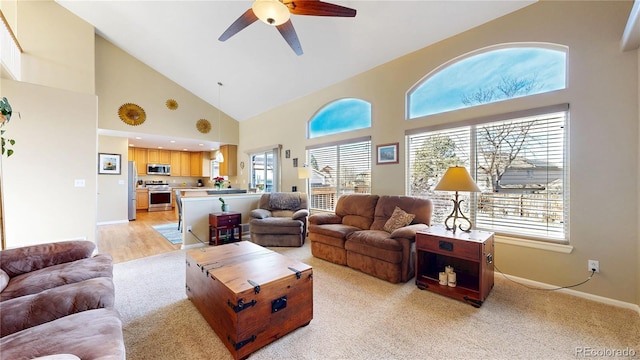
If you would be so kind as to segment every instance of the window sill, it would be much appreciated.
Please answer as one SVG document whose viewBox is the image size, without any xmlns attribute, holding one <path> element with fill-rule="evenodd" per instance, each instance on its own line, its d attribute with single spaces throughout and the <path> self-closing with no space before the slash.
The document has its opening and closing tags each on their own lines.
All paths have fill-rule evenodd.
<svg viewBox="0 0 640 360">
<path fill-rule="evenodd" d="M 573 246 L 565 244 L 559 244 L 518 238 L 508 237 L 501 235 L 495 235 L 495 242 L 498 243 L 511 245 L 532 248 L 543 250 L 551 251 L 568 254 L 573 251 Z"/>
</svg>

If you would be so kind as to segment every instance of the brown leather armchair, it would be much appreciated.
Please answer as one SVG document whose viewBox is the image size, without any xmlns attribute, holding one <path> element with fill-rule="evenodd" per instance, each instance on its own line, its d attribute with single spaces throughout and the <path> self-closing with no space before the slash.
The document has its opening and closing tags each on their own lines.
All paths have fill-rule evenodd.
<svg viewBox="0 0 640 360">
<path fill-rule="evenodd" d="M 299 247 L 303 245 L 305 241 L 307 230 L 307 219 L 309 214 L 307 194 L 298 192 L 277 192 L 273 193 L 266 193 L 261 196 L 258 207 L 250 212 L 250 231 L 251 241 L 259 245 L 266 246 L 295 246 Z"/>
</svg>

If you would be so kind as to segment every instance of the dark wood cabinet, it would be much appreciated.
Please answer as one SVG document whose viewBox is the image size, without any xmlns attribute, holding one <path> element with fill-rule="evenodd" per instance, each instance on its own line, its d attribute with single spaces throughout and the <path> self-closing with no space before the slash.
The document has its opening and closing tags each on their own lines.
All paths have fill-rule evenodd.
<svg viewBox="0 0 640 360">
<path fill-rule="evenodd" d="M 209 213 L 209 245 L 218 245 L 222 243 L 220 235 L 223 230 L 225 233 L 225 238 L 226 242 L 232 242 L 241 240 L 242 235 L 241 224 L 241 213 L 235 212 L 219 212 L 217 213 Z M 234 233 L 236 228 L 238 231 L 238 237 L 236 240 Z"/>
<path fill-rule="evenodd" d="M 477 307 L 481 306 L 494 285 L 494 234 L 490 232 L 475 230 L 468 232 L 459 230 L 455 232 L 447 230 L 441 226 L 433 226 L 429 230 L 418 232 L 416 236 L 416 284 L 420 289 L 427 290 L 463 301 Z M 452 266 L 456 275 L 456 286 L 440 285 L 439 280 L 439 273 L 445 271 L 445 266 Z"/>
</svg>

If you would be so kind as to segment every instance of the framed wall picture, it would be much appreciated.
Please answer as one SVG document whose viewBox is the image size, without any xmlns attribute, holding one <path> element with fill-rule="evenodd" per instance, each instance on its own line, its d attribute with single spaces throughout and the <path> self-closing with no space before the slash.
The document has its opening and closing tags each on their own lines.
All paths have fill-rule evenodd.
<svg viewBox="0 0 640 360">
<path fill-rule="evenodd" d="M 121 154 L 113 154 L 99 153 L 98 166 L 98 174 L 112 174 L 121 175 Z"/>
<path fill-rule="evenodd" d="M 389 144 L 385 144 L 377 145 L 376 150 L 377 155 L 376 164 L 390 164 L 399 163 L 398 154 L 399 143 L 391 143 Z"/>
</svg>

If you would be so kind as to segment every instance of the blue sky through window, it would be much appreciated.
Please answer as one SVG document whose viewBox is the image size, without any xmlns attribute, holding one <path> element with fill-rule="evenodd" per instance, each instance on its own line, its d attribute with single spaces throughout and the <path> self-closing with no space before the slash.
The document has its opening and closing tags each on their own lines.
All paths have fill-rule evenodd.
<svg viewBox="0 0 640 360">
<path fill-rule="evenodd" d="M 548 92 L 566 88 L 566 51 L 535 47 L 514 47 L 493 50 L 466 58 L 447 66 L 428 77 L 409 94 L 409 119 L 435 114 L 502 100 Z M 506 95 L 496 88 L 506 80 L 521 80 L 530 82 L 532 88 L 528 91 L 521 91 L 514 95 Z M 481 88 L 485 92 L 493 91 L 489 100 L 465 104 L 462 98 L 478 93 Z"/>
<path fill-rule="evenodd" d="M 371 127 L 371 104 L 363 100 L 352 98 L 345 98 L 330 103 L 318 111 L 309 123 L 309 136 L 312 138 L 354 130 Z"/>
</svg>

